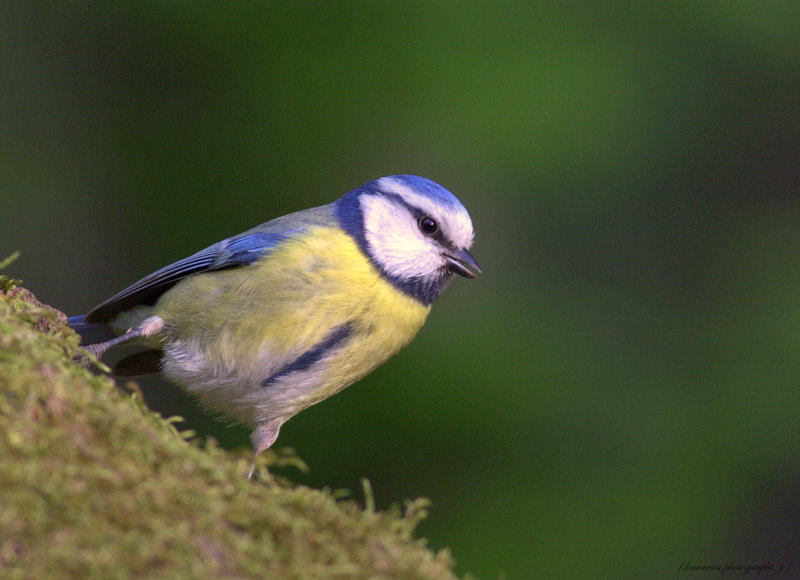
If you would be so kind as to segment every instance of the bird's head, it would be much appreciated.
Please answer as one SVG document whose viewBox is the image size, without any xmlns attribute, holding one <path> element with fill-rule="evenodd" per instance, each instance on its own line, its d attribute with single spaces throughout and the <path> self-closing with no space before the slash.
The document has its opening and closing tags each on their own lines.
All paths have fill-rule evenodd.
<svg viewBox="0 0 800 580">
<path fill-rule="evenodd" d="M 362 249 L 383 275 L 399 288 L 426 304 L 430 304 L 447 285 L 454 274 L 474 279 L 481 270 L 476 260 L 469 252 L 474 235 L 471 219 L 466 209 L 454 195 L 438 184 L 426 178 L 410 175 L 393 175 L 369 182 L 345 195 L 336 202 L 336 213 L 342 227 L 356 239 Z"/>
</svg>

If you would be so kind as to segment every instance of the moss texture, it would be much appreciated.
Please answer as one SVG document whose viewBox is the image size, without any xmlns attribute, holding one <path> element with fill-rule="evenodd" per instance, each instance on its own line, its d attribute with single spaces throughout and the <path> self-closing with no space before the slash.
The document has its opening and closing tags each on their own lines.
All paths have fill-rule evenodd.
<svg viewBox="0 0 800 580">
<path fill-rule="evenodd" d="M 266 467 L 282 460 L 276 453 L 265 453 L 257 480 L 247 481 L 250 458 L 234 455 L 211 444 L 201 447 L 182 436 L 171 423 L 147 409 L 134 385 L 123 391 L 108 377 L 95 374 L 73 363 L 80 339 L 66 326 L 66 316 L 38 302 L 31 293 L 0 276 L 0 570 L 5 578 L 128 578 L 132 577 L 207 578 L 455 578 L 452 559 L 447 551 L 433 552 L 412 535 L 416 525 L 425 515 L 426 500 L 416 500 L 387 513 L 374 511 L 368 492 L 366 509 L 354 502 L 337 500 L 331 493 L 294 485 L 269 475 Z"/>
</svg>

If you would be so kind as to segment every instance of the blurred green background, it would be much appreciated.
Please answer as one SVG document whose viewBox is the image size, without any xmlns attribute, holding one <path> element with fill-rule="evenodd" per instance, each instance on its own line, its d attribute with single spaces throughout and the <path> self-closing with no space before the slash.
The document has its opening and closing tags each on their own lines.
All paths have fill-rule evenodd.
<svg viewBox="0 0 800 580">
<path fill-rule="evenodd" d="M 360 477 L 371 480 L 380 508 L 416 496 L 431 497 L 434 509 L 420 530 L 434 548 L 451 547 L 459 568 L 482 577 L 672 577 L 680 564 L 788 562 L 800 571 L 800 73 L 800 3 L 787 1 L 638 3 L 614 2 L 365 2 L 213 3 L 161 1 L 130 3 L 4 3 L 0 60 L 0 254 L 23 253 L 9 271 L 45 301 L 72 315 L 83 312 L 146 273 L 274 216 L 328 202 L 373 177 L 402 172 L 426 175 L 453 191 L 470 210 L 478 234 L 473 250 L 485 273 L 476 281 L 458 280 L 436 305 L 427 325 L 412 345 L 358 385 L 296 417 L 283 428 L 277 447 L 294 447 L 312 471 L 288 474 L 297 481 L 360 493 Z M 147 399 L 166 414 L 187 414 L 191 426 L 231 447 L 246 445 L 246 431 L 207 421 L 171 385 L 150 382 Z"/>
</svg>

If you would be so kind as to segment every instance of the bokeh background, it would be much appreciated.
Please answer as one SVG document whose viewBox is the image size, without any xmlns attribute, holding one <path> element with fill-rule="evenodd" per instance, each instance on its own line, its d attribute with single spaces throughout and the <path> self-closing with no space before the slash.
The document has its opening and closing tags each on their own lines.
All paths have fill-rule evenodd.
<svg viewBox="0 0 800 580">
<path fill-rule="evenodd" d="M 0 76 L 0 253 L 22 252 L 9 271 L 45 301 L 71 314 L 81 313 L 150 271 L 276 215 L 325 203 L 373 177 L 402 172 L 423 174 L 453 190 L 470 210 L 477 232 L 474 252 L 485 272 L 477 281 L 458 280 L 436 305 L 428 324 L 410 347 L 359 384 L 296 417 L 283 428 L 277 447 L 292 447 L 310 465 L 310 473 L 288 472 L 295 481 L 360 493 L 362 476 L 371 480 L 379 508 L 417 496 L 431 497 L 433 510 L 418 532 L 435 548 L 451 547 L 460 571 L 483 577 L 672 577 L 681 564 L 791 562 L 800 571 L 800 53 L 800 2 L 752 2 L 287 2 L 3 3 Z M 190 426 L 232 448 L 247 445 L 247 431 L 206 419 L 170 385 L 157 381 L 148 386 L 148 400 L 165 414 L 184 413 Z"/>
</svg>

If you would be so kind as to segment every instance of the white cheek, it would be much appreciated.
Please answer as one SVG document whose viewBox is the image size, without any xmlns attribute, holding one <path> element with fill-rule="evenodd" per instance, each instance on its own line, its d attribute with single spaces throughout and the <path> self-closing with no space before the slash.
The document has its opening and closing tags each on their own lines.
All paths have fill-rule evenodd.
<svg viewBox="0 0 800 580">
<path fill-rule="evenodd" d="M 406 209 L 377 196 L 365 195 L 360 200 L 364 218 L 365 237 L 375 260 L 389 275 L 405 279 L 430 275 L 440 268 L 444 263 L 434 242 L 421 234 L 414 219 Z"/>
</svg>

